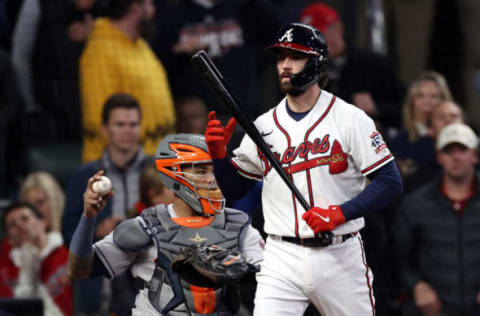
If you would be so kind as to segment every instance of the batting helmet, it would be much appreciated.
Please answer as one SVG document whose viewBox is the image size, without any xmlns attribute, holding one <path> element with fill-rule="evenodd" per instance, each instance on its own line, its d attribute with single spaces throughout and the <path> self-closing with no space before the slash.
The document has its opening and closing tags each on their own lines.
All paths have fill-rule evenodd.
<svg viewBox="0 0 480 316">
<path fill-rule="evenodd" d="M 165 185 L 197 212 L 203 215 L 208 216 L 223 212 L 225 204 L 225 200 L 215 180 L 206 183 L 203 181 L 195 181 L 196 177 L 200 177 L 203 175 L 197 175 L 185 172 L 185 167 L 194 167 L 198 165 L 212 163 L 205 140 L 203 135 L 191 134 L 177 134 L 175 135 L 167 135 L 159 144 L 157 148 L 155 160 L 156 167 Z"/>
<path fill-rule="evenodd" d="M 296 23 L 291 23 L 281 28 L 278 33 L 276 42 L 265 49 L 268 53 L 278 55 L 281 49 L 287 49 L 296 51 L 308 55 L 309 59 L 303 70 L 291 77 L 291 82 L 294 87 L 301 91 L 303 91 L 313 84 L 319 81 L 325 72 L 325 68 L 328 58 L 328 49 L 325 38 L 321 32 L 315 28 L 306 24 Z"/>
</svg>

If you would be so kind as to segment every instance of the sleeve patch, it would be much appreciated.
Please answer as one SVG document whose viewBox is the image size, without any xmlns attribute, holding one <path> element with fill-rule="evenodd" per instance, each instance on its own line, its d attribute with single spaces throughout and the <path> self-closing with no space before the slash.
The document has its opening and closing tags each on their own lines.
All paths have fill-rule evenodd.
<svg viewBox="0 0 480 316">
<path fill-rule="evenodd" d="M 377 154 L 387 147 L 381 135 L 378 131 L 374 131 L 370 136 L 371 140 L 371 144 Z"/>
</svg>

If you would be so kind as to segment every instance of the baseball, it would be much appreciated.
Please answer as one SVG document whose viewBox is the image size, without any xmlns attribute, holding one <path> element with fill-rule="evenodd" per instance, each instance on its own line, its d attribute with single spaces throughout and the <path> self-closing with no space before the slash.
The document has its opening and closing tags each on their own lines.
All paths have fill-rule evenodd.
<svg viewBox="0 0 480 316">
<path fill-rule="evenodd" d="M 111 181 L 108 177 L 104 176 L 102 176 L 100 180 L 94 182 L 92 186 L 93 191 L 103 196 L 107 194 L 111 191 L 112 187 L 112 185 Z"/>
</svg>

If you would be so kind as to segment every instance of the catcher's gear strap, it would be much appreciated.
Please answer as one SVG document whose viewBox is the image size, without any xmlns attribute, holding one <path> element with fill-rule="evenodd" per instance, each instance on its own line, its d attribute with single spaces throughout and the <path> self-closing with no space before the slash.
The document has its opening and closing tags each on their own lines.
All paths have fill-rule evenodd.
<svg viewBox="0 0 480 316">
<path fill-rule="evenodd" d="M 203 227 L 194 228 L 181 226 L 172 220 L 165 205 L 158 205 L 154 207 L 144 210 L 141 216 L 144 222 L 144 229 L 149 235 L 154 234 L 160 242 L 160 247 L 171 260 L 177 257 L 180 252 L 181 248 L 192 245 L 209 245 L 214 244 L 226 249 L 237 249 L 240 236 L 243 231 L 250 223 L 250 219 L 246 213 L 232 209 L 226 209 L 223 213 L 216 215 L 212 223 Z"/>
<path fill-rule="evenodd" d="M 151 238 L 142 227 L 139 221 L 135 219 L 129 219 L 122 222 L 114 229 L 113 234 L 113 241 L 118 247 L 124 251 L 137 252 L 145 249 L 153 243 Z"/>
<path fill-rule="evenodd" d="M 227 249 L 238 249 L 238 245 L 239 237 L 244 228 L 250 223 L 249 217 L 244 213 L 236 210 L 226 209 L 224 213 L 216 215 L 214 220 L 211 225 L 199 228 L 189 228 L 178 225 L 171 218 L 165 205 L 159 205 L 144 210 L 141 215 L 142 220 L 140 222 L 145 232 L 154 242 L 157 248 L 158 255 L 154 274 L 148 286 L 149 290 L 148 296 L 151 303 L 159 313 L 165 314 L 172 310 L 181 304 L 186 302 L 190 310 L 194 316 L 195 306 L 194 302 L 188 299 L 189 285 L 182 283 L 176 274 L 172 271 L 170 266 L 172 259 L 177 257 L 183 247 L 201 244 L 218 244 Z M 162 286 L 165 282 L 173 293 L 168 296 L 163 295 L 164 290 Z M 165 297 L 172 297 L 165 303 Z M 222 296 L 219 292 L 216 296 Z"/>
<path fill-rule="evenodd" d="M 192 315 L 210 315 L 217 315 L 218 308 L 221 304 L 222 294 L 222 289 L 217 289 L 217 290 L 206 288 L 193 286 L 190 286 L 189 291 L 185 291 L 185 296 L 187 305 L 192 312 Z"/>
</svg>

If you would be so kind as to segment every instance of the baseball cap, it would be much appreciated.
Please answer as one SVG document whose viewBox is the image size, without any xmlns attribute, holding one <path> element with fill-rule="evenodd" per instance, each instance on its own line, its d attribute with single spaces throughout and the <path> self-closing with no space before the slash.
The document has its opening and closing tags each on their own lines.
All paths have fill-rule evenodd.
<svg viewBox="0 0 480 316">
<path fill-rule="evenodd" d="M 331 7 L 327 5 L 320 3 L 315 3 L 306 7 L 302 12 L 300 20 L 303 23 L 308 24 L 313 26 L 319 30 L 323 33 L 328 29 L 328 27 L 340 20 L 338 13 Z"/>
<path fill-rule="evenodd" d="M 441 131 L 437 139 L 436 146 L 437 150 L 442 150 L 448 145 L 452 143 L 458 143 L 463 145 L 471 149 L 476 149 L 478 146 L 478 137 L 474 132 L 469 126 L 462 123 L 455 123 L 445 126 Z"/>
</svg>

